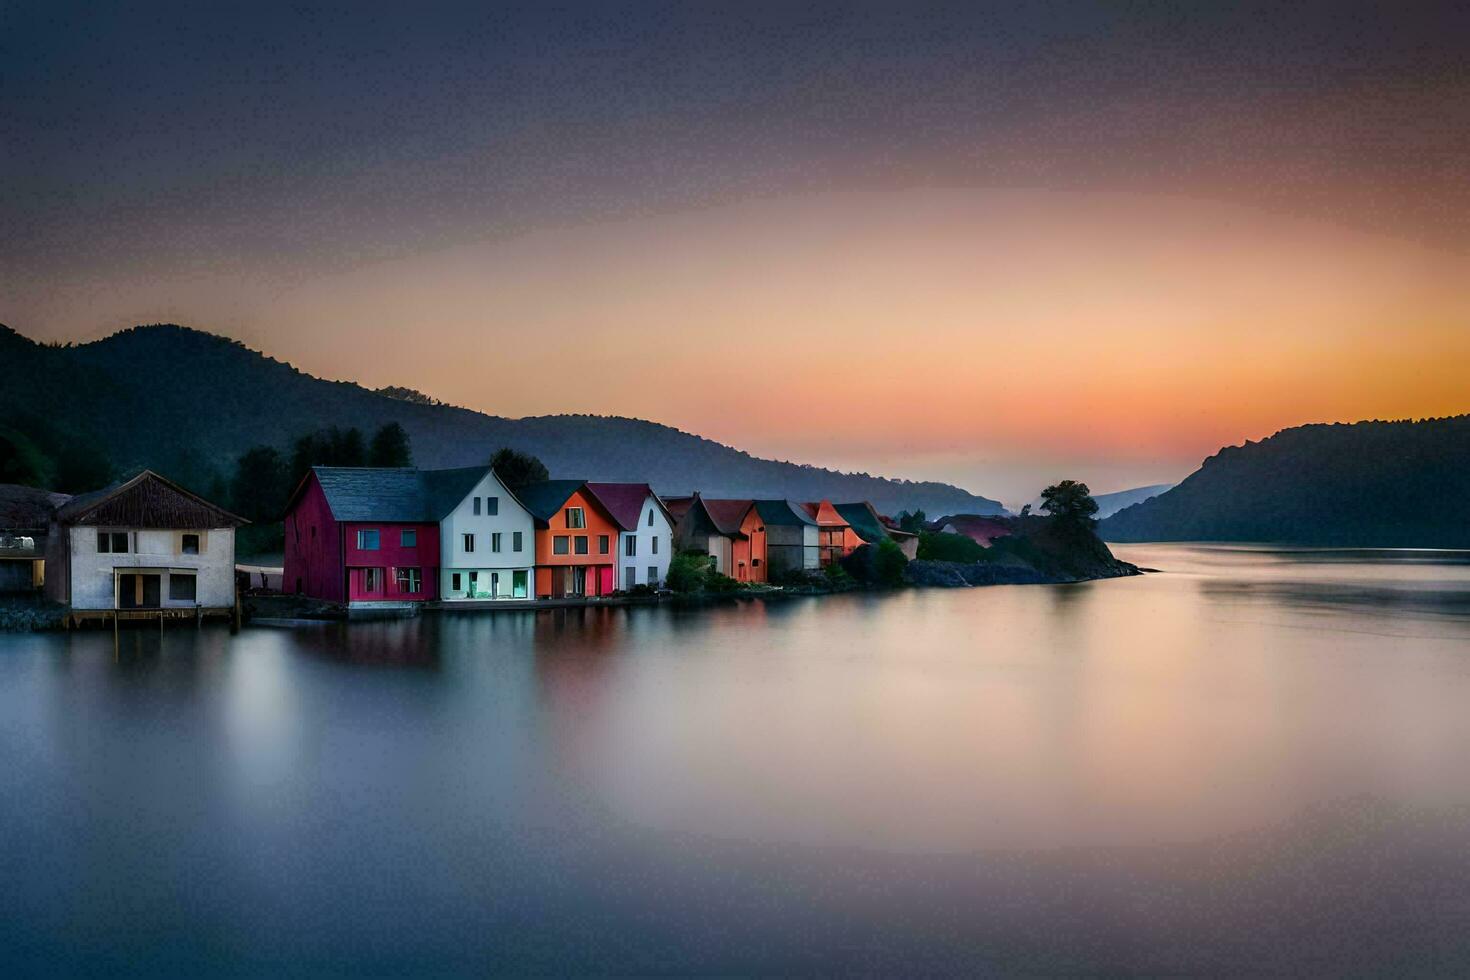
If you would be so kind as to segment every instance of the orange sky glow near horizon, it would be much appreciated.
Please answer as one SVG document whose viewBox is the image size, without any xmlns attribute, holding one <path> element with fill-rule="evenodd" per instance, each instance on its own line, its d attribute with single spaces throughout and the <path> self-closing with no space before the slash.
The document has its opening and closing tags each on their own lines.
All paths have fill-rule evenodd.
<svg viewBox="0 0 1470 980">
<path fill-rule="evenodd" d="M 786 197 L 500 238 L 282 283 L 213 271 L 153 275 L 122 272 L 50 293 L 11 324 L 34 336 L 88 339 L 137 322 L 170 321 L 223 333 L 322 377 L 411 386 L 448 402 L 507 416 L 582 412 L 650 418 L 764 455 L 887 475 L 944 479 L 1010 503 L 1025 500 L 1046 480 L 1075 475 L 1101 492 L 1181 479 L 1217 448 L 1306 422 L 1449 415 L 1470 410 L 1470 264 L 1464 255 L 1323 222 L 1197 199 L 1120 193 L 934 190 Z"/>
</svg>

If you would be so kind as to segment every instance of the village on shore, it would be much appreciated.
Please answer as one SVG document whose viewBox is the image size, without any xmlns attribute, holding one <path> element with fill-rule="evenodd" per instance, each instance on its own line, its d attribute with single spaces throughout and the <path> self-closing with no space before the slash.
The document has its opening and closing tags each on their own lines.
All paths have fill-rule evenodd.
<svg viewBox="0 0 1470 980">
<path fill-rule="evenodd" d="M 858 586 L 953 585 L 1062 580 L 1113 574 L 1116 569 L 1040 569 L 1011 552 L 1004 561 L 990 561 L 997 540 L 1045 541 L 1046 518 L 958 515 L 934 522 L 881 515 L 870 503 L 658 495 L 648 484 L 549 479 L 511 485 L 490 465 L 450 469 L 314 466 L 301 479 L 282 508 L 283 557 L 279 566 L 237 564 L 235 533 L 245 520 L 149 469 L 110 487 L 74 496 L 0 484 L 0 593 L 37 597 L 37 625 L 224 617 L 240 623 L 242 602 L 319 617 L 368 618 L 446 609 L 498 609 L 622 601 L 668 595 L 837 591 Z M 953 542 L 939 561 L 920 562 L 920 538 Z"/>
</svg>

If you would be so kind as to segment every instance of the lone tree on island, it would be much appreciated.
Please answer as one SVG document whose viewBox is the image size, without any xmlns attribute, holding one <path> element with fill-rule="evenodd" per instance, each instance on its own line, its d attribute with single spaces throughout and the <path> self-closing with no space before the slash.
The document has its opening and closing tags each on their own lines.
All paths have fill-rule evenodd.
<svg viewBox="0 0 1470 980">
<path fill-rule="evenodd" d="M 1098 506 L 1091 496 L 1089 487 L 1084 483 L 1071 480 L 1064 480 L 1043 490 L 1041 494 L 1042 509 L 1061 525 L 1081 529 L 1091 529 L 1096 522 L 1094 516 L 1098 510 Z"/>
<path fill-rule="evenodd" d="M 527 453 L 523 453 L 509 447 L 503 447 L 494 454 L 490 461 L 490 465 L 497 475 L 507 486 L 512 488 L 549 479 L 549 472 L 543 463 L 536 457 Z"/>
</svg>

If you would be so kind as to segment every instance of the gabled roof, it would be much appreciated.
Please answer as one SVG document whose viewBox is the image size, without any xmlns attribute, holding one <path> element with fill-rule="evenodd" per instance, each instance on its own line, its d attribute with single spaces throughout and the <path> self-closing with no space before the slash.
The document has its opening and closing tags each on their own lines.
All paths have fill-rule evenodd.
<svg viewBox="0 0 1470 980">
<path fill-rule="evenodd" d="M 691 496 L 661 497 L 666 510 L 671 516 L 675 523 L 681 521 L 688 512 L 695 498 Z"/>
<path fill-rule="evenodd" d="M 889 537 L 890 533 L 883 523 L 881 518 L 867 501 L 852 503 L 834 504 L 834 509 L 866 543 L 877 543 Z"/>
<path fill-rule="evenodd" d="M 829 500 L 824 499 L 816 502 L 804 502 L 799 506 L 820 525 L 832 527 L 846 524 L 845 520 L 836 509 Z M 824 505 L 830 516 L 826 519 L 822 518 Z"/>
<path fill-rule="evenodd" d="M 817 522 L 800 507 L 787 500 L 755 500 L 754 504 L 762 520 L 768 525 L 807 525 L 816 526 Z"/>
<path fill-rule="evenodd" d="M 322 489 L 334 519 L 341 522 L 437 523 L 459 505 L 489 471 L 489 466 L 434 470 L 409 468 L 353 467 L 331 467 L 319 466 L 312 469 Z"/>
<path fill-rule="evenodd" d="M 43 530 L 47 528 L 57 508 L 70 499 L 68 495 L 20 485 L 0 484 L 0 530 Z"/>
<path fill-rule="evenodd" d="M 190 530 L 240 526 L 250 522 L 209 502 L 150 470 L 144 470 L 133 478 L 100 490 L 72 497 L 55 511 L 56 522 L 67 525 L 102 526 L 154 529 L 185 529 Z"/>
<path fill-rule="evenodd" d="M 587 482 L 580 480 L 549 480 L 524 485 L 516 488 L 516 495 L 533 517 L 538 525 L 543 527 L 547 526 L 551 517 L 564 506 L 570 497 L 585 486 Z"/>
<path fill-rule="evenodd" d="M 725 536 L 737 537 L 742 535 L 741 527 L 746 515 L 752 507 L 753 501 L 748 499 L 736 499 L 706 498 L 702 496 L 698 498 L 714 526 Z"/>
<path fill-rule="evenodd" d="M 588 482 L 585 487 L 605 507 L 623 531 L 635 530 L 639 526 L 645 500 L 651 499 L 672 525 L 676 519 L 647 483 L 602 483 Z"/>
</svg>

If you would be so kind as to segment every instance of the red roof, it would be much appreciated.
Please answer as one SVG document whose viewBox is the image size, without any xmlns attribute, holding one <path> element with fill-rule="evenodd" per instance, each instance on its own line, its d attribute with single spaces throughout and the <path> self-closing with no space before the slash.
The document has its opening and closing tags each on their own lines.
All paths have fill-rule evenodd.
<svg viewBox="0 0 1470 980">
<path fill-rule="evenodd" d="M 971 538 L 984 547 L 989 547 L 993 540 L 1013 535 L 1013 529 L 1009 522 L 999 518 L 974 515 L 953 515 L 936 522 L 941 529 L 952 526 L 955 532 Z"/>
<path fill-rule="evenodd" d="M 671 515 L 676 523 L 683 519 L 692 505 L 694 497 L 674 497 L 662 498 L 665 508 Z"/>
<path fill-rule="evenodd" d="M 658 500 L 647 483 L 600 483 L 588 482 L 586 487 L 604 506 L 623 530 L 633 530 L 638 527 L 644 502 L 651 496 Z"/>
<path fill-rule="evenodd" d="M 722 499 L 699 497 L 714 524 L 721 533 L 728 536 L 737 535 L 747 513 L 753 504 L 753 499 Z"/>
</svg>

